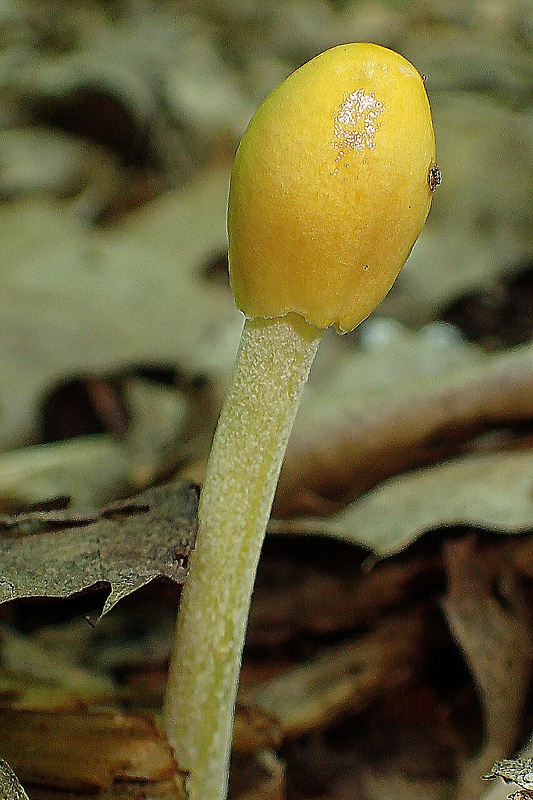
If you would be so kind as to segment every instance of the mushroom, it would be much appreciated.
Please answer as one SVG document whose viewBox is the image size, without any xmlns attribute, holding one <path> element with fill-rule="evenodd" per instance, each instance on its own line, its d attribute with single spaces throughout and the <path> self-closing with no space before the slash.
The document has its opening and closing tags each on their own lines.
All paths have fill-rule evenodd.
<svg viewBox="0 0 533 800">
<path fill-rule="evenodd" d="M 422 77 L 410 63 L 395 52 L 375 44 L 357 43 L 338 46 L 322 53 L 293 73 L 267 97 L 252 119 L 239 146 L 232 172 L 228 212 L 230 279 L 237 304 L 246 317 L 232 383 L 218 423 L 207 468 L 199 508 L 199 532 L 181 602 L 164 706 L 165 728 L 180 767 L 188 771 L 190 800 L 218 800 L 226 796 L 234 707 L 249 608 L 257 566 L 280 469 L 302 391 L 324 329 L 333 325 L 341 332 L 348 332 L 366 318 L 390 289 L 426 219 L 438 174 L 430 109 Z"/>
</svg>

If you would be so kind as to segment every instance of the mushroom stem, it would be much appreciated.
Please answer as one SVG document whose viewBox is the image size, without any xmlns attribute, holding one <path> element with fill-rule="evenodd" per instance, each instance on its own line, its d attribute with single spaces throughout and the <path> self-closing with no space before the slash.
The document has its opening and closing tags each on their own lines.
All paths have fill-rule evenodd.
<svg viewBox="0 0 533 800">
<path fill-rule="evenodd" d="M 220 800 L 226 796 L 235 701 L 248 615 L 257 565 L 287 443 L 305 383 L 319 343 L 322 331 L 292 312 L 286 316 L 268 320 L 259 318 L 246 320 L 230 389 L 218 423 L 208 464 L 199 507 L 199 532 L 181 602 L 165 700 L 164 716 L 166 731 L 180 767 L 191 774 L 187 785 L 191 800 Z"/>
</svg>

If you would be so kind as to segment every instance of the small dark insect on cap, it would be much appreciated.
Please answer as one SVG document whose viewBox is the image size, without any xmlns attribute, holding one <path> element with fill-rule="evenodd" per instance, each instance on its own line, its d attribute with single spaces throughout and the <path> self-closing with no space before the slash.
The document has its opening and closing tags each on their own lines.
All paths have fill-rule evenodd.
<svg viewBox="0 0 533 800">
<path fill-rule="evenodd" d="M 428 173 L 428 185 L 431 192 L 433 193 L 437 187 L 441 184 L 442 179 L 440 170 L 438 165 L 434 164 L 429 167 Z"/>
</svg>

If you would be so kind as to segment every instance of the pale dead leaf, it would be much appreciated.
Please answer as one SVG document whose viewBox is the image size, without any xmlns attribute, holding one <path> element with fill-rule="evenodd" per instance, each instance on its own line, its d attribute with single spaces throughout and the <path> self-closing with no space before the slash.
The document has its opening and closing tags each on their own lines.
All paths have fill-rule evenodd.
<svg viewBox="0 0 533 800">
<path fill-rule="evenodd" d="M 431 319 L 436 308 L 443 308 L 462 294 L 486 289 L 503 275 L 519 268 L 531 254 L 533 243 L 530 223 L 532 211 L 531 201 L 524 190 L 528 180 L 533 179 L 532 127 L 530 114 L 509 108 L 492 98 L 472 92 L 451 92 L 434 98 L 432 106 L 438 139 L 437 159 L 444 178 L 434 200 L 428 222 L 389 297 L 385 299 L 380 313 L 392 315 L 405 321 L 421 323 Z"/>
<path fill-rule="evenodd" d="M 487 774 L 482 776 L 484 780 L 492 780 L 499 777 L 507 783 L 513 783 L 520 787 L 523 792 L 518 792 L 509 796 L 515 800 L 531 800 L 533 793 L 533 759 L 516 758 L 514 759 L 505 759 L 495 762 Z"/>
<path fill-rule="evenodd" d="M 509 788 L 508 784 L 498 781 L 492 787 L 488 792 L 483 792 L 481 796 L 481 800 L 506 800 L 509 796 Z M 530 739 L 524 748 L 518 754 L 519 758 L 529 761 L 533 758 L 533 739 Z"/>
<path fill-rule="evenodd" d="M 178 137 L 184 149 L 203 159 L 205 142 L 242 126 L 250 106 L 246 94 L 255 85 L 256 103 L 265 95 L 265 73 L 289 71 L 289 60 L 301 60 L 338 39 L 340 31 L 364 31 L 402 49 L 428 77 L 428 87 L 436 114 L 439 150 L 446 178 L 435 200 L 429 224 L 382 312 L 410 319 L 435 315 L 435 305 L 499 275 L 531 252 L 531 204 L 527 188 L 532 163 L 529 107 L 517 111 L 516 102 L 529 103 L 531 71 L 521 38 L 529 36 L 527 22 L 522 30 L 511 13 L 498 19 L 506 35 L 488 44 L 477 21 L 482 12 L 477 4 L 462 9 L 460 27 L 447 11 L 431 6 L 435 26 L 427 36 L 416 11 L 391 9 L 383 4 L 332 10 L 323 3 L 291 3 L 282 13 L 246 7 L 246 19 L 261 21 L 261 44 L 249 37 L 256 24 L 239 26 L 239 37 L 231 36 L 244 8 L 217 7 L 221 28 L 193 12 L 175 17 L 154 6 L 144 15 L 126 11 L 112 20 L 101 10 L 75 2 L 55 15 L 31 4 L 3 11 L 11 32 L 1 76 L 12 102 L 63 98 L 92 91 L 116 98 L 165 164 L 177 159 L 168 143 L 168 112 L 195 133 Z M 67 297 L 54 298 L 54 287 L 46 297 L 51 319 L 59 319 L 63 337 L 43 337 L 43 324 L 32 323 L 35 307 L 21 314 L 16 303 L 14 316 L 30 318 L 9 336 L 1 319 L 2 338 L 9 352 L 19 340 L 34 358 L 17 366 L 25 368 L 24 383 L 15 397 L 12 369 L 0 379 L 6 442 L 20 441 L 33 424 L 36 390 L 32 369 L 55 362 L 57 373 L 45 366 L 39 385 L 62 376 L 85 371 L 99 329 L 103 329 L 102 368 L 124 363 L 119 344 L 109 345 L 114 335 L 133 345 L 124 358 L 137 358 L 133 336 L 139 340 L 144 332 L 138 310 L 131 330 L 125 330 L 120 307 L 112 316 L 118 330 L 97 309 L 107 299 L 93 286 L 97 300 L 76 308 L 75 290 Z M 42 226 L 49 231 L 36 248 L 46 255 L 52 241 L 58 243 L 52 258 L 43 260 L 62 264 L 62 252 L 72 250 L 70 222 L 45 218 Z M 204 216 L 201 202 L 193 224 L 193 238 L 205 240 L 214 229 L 210 215 Z M 16 215 L 16 238 L 8 232 L 6 250 L 15 250 L 15 263 L 22 263 L 17 240 L 29 221 Z M 79 244 L 79 248 L 98 273 L 106 273 L 98 246 Z M 145 301 L 145 272 L 154 260 L 152 251 L 141 246 L 139 251 L 144 263 L 139 303 Z M 73 304 L 73 314 L 82 321 L 83 334 L 77 340 L 68 309 Z M 44 35 L 45 42 L 62 41 L 66 48 L 36 46 Z M 139 261 L 132 252 L 129 277 L 136 275 Z M 85 287 L 85 269 L 69 285 Z M 240 63 L 245 76 L 231 72 L 229 63 Z M 25 283 L 27 301 L 33 299 L 32 280 Z M 481 98 L 470 90 L 480 82 L 484 89 Z M 166 330 L 172 330 L 176 314 L 165 319 Z M 163 286 L 160 297 L 172 296 L 172 287 Z M 178 260 L 180 248 L 172 243 L 172 260 Z M 99 320 L 94 330 L 88 329 L 88 316 Z M 52 269 L 41 264 L 34 271 L 45 275 Z M 205 319 L 214 319 L 212 306 L 205 308 Z M 217 217 L 216 229 L 223 238 L 224 226 Z M 71 351 L 68 361 L 53 351 Z M 220 205 L 220 218 L 225 214 L 225 197 Z M 195 325 L 183 325 L 186 337 Z M 197 308 L 188 323 L 201 317 Z M 284 25 L 284 19 L 296 21 L 293 27 Z M 90 128 L 90 108 L 84 111 Z M 220 340 L 220 328 L 210 342 Z M 153 340 L 151 325 L 145 339 Z"/>
<path fill-rule="evenodd" d="M 415 4 L 410 22 L 403 21 L 400 50 L 424 74 L 433 112 L 437 143 L 437 159 L 443 175 L 442 184 L 435 195 L 430 216 L 405 268 L 383 305 L 383 313 L 419 324 L 434 317 L 435 311 L 465 293 L 482 290 L 519 268 L 531 255 L 533 244 L 531 217 L 533 209 L 531 197 L 526 188 L 533 177 L 533 144 L 530 108 L 533 73 L 531 66 L 531 37 L 526 47 L 518 45 L 522 27 L 529 30 L 528 13 L 524 7 L 501 6 L 498 13 L 487 4 L 465 3 L 460 8 L 461 23 L 444 5 L 434 2 L 429 13 L 434 18 L 430 33 L 421 30 L 415 19 Z"/>
<path fill-rule="evenodd" d="M 364 337 L 371 341 L 355 353 L 336 359 L 330 372 L 325 370 L 306 388 L 291 438 L 276 497 L 275 513 L 281 517 L 295 512 L 321 514 L 332 511 L 390 476 L 455 454 L 473 446 L 481 433 L 530 419 L 533 414 L 533 349 L 529 344 L 502 354 L 487 354 L 448 335 L 446 327 L 433 327 L 411 334 L 397 326 L 388 324 L 383 335 L 383 322 L 371 323 Z"/>
<path fill-rule="evenodd" d="M 110 679 L 102 673 L 92 671 L 75 663 L 65 654 L 61 654 L 30 636 L 25 636 L 4 624 L 0 628 L 0 661 L 2 668 L 0 675 L 0 697 L 7 684 L 11 686 L 8 696 L 13 697 L 18 707 L 36 707 L 51 709 L 55 698 L 59 704 L 63 702 L 94 703 L 112 702 L 116 697 L 116 687 Z M 63 636 L 65 628 L 61 628 Z"/>
<path fill-rule="evenodd" d="M 98 507 L 124 492 L 132 465 L 131 457 L 125 445 L 108 435 L 94 435 L 14 450 L 0 454 L 0 498 L 11 507 L 22 507 L 51 498 L 63 496 L 70 498 L 71 507 L 77 510 Z"/>
<path fill-rule="evenodd" d="M 123 388 L 123 394 L 128 408 L 129 422 L 123 443 L 131 457 L 130 479 L 135 487 L 142 488 L 152 482 L 163 460 L 176 449 L 178 442 L 183 442 L 191 425 L 191 421 L 194 416 L 189 399 L 184 392 L 157 382 L 138 378 L 128 379 Z"/>
<path fill-rule="evenodd" d="M 174 140 L 176 152 L 182 149 L 189 158 L 202 156 L 198 149 L 213 141 L 216 136 L 225 135 L 236 141 L 246 125 L 254 109 L 236 75 L 223 58 L 217 39 L 217 29 L 209 24 L 206 17 L 184 13 L 170 16 L 166 10 L 155 6 L 141 14 L 122 14 L 110 24 L 103 21 L 92 31 L 87 27 L 79 47 L 65 54 L 43 54 L 18 70 L 12 81 L 12 91 L 36 102 L 44 98 L 61 99 L 89 90 L 112 97 L 121 104 L 134 121 L 142 136 L 148 135 L 159 158 L 170 165 L 178 154 L 169 152 L 169 145 Z M 171 138 L 171 119 L 176 121 L 182 131 L 181 142 Z"/>
<path fill-rule="evenodd" d="M 68 135 L 62 131 L 42 128 L 15 128 L 0 131 L 0 195 L 5 198 L 19 197 L 40 192 L 47 192 L 63 196 L 70 196 L 81 192 L 91 194 L 95 199 L 99 196 L 101 205 L 111 196 L 119 179 L 118 167 L 111 154 L 93 143 Z"/>
<path fill-rule="evenodd" d="M 111 588 L 101 614 L 106 613 L 121 599 L 157 577 L 164 577 L 180 583 L 186 578 L 188 559 L 196 531 L 197 492 L 189 483 L 182 483 L 153 488 L 129 500 L 114 504 L 104 509 L 95 521 L 68 528 L 68 519 L 59 523 L 53 512 L 44 512 L 16 517 L 3 517 L 4 539 L 0 543 L 2 574 L 0 578 L 0 602 L 26 597 L 67 597 L 97 584 L 108 584 Z M 53 529 L 47 533 L 47 523 Z"/>
<path fill-rule="evenodd" d="M 425 532 L 444 526 L 469 525 L 495 531 L 512 532 L 524 531 L 533 527 L 533 450 L 487 453 L 471 455 L 402 475 L 382 484 L 328 520 L 288 523 L 284 523 L 280 526 L 289 532 L 292 526 L 295 531 L 320 532 L 367 547 L 381 555 L 389 555 L 403 549 Z"/>
<path fill-rule="evenodd" d="M 0 361 L 0 447 L 23 441 L 35 424 L 37 407 L 42 395 L 62 376 L 109 373 L 129 364 L 174 364 L 190 374 L 202 373 L 213 364 L 213 349 L 220 356 L 220 342 L 226 340 L 228 329 L 239 331 L 242 323 L 228 288 L 204 277 L 201 270 L 226 250 L 225 216 L 228 173 L 224 170 L 204 175 L 184 189 L 165 194 L 129 216 L 122 225 L 102 232 L 87 228 L 65 205 L 43 199 L 6 205 L 0 220 L 0 285 L 3 301 L 0 311 L 2 354 Z"/>
<path fill-rule="evenodd" d="M 476 545 L 475 538 L 471 536 L 459 541 L 448 541 L 444 550 L 448 576 L 448 587 L 443 604 L 449 626 L 462 650 L 478 690 L 482 706 L 485 730 L 483 747 L 478 755 L 464 766 L 460 778 L 457 796 L 461 800 L 468 800 L 479 795 L 479 779 L 495 761 L 513 750 L 520 730 L 522 709 L 527 695 L 533 658 L 533 647 L 527 607 L 510 565 L 501 559 L 491 564 Z M 495 595 L 493 586 L 497 586 L 502 599 Z"/>
</svg>

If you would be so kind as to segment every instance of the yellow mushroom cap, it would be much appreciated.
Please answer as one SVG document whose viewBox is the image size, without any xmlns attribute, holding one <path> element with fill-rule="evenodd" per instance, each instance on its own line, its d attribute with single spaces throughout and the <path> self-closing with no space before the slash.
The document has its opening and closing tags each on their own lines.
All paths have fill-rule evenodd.
<svg viewBox="0 0 533 800">
<path fill-rule="evenodd" d="M 324 52 L 294 72 L 267 97 L 253 117 L 240 143 L 232 172 L 228 212 L 230 279 L 238 307 L 249 317 L 278 317 L 295 311 L 319 329 L 334 325 L 342 332 L 351 330 L 367 317 L 387 293 L 403 265 L 427 217 L 436 180 L 435 143 L 429 104 L 421 75 L 404 57 L 382 46 L 366 43 L 343 44 Z"/>
</svg>

